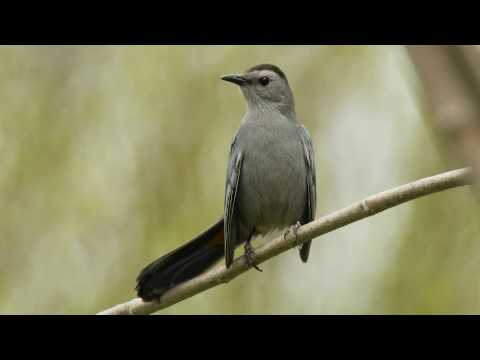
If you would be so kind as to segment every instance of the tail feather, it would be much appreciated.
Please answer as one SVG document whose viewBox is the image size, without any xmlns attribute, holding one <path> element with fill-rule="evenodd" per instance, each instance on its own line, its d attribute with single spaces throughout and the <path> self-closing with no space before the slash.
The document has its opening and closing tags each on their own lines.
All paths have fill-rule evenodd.
<svg viewBox="0 0 480 360">
<path fill-rule="evenodd" d="M 150 264 L 142 270 L 137 278 L 137 284 L 136 288 L 138 296 L 147 301 L 159 298 L 168 290 L 179 284 L 191 279 L 200 274 L 208 268 L 224 255 L 223 235 L 224 227 L 223 218 L 201 234 L 184 245 L 161 257 Z"/>
</svg>

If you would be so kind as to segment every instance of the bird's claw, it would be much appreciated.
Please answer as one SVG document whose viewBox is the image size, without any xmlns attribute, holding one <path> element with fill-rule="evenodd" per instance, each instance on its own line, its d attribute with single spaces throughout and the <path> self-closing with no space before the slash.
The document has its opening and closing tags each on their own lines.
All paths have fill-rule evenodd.
<svg viewBox="0 0 480 360">
<path fill-rule="evenodd" d="M 244 248 L 245 252 L 245 256 L 248 264 L 255 269 L 260 272 L 263 272 L 263 270 L 254 263 L 253 257 L 255 253 L 250 243 L 247 241 L 245 244 Z"/>
<path fill-rule="evenodd" d="M 297 223 L 289 227 L 286 232 L 285 232 L 283 236 L 284 240 L 286 240 L 286 236 L 291 232 L 293 232 L 296 240 L 298 236 L 298 231 L 301 226 L 301 224 L 298 220 Z M 298 242 L 296 245 L 297 247 L 301 247 L 302 244 L 298 244 Z"/>
</svg>

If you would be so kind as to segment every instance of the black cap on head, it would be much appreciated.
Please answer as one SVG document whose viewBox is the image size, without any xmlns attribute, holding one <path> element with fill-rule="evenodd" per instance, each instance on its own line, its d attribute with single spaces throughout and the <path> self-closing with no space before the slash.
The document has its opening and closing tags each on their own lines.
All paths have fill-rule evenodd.
<svg viewBox="0 0 480 360">
<path fill-rule="evenodd" d="M 277 66 L 270 64 L 259 64 L 261 65 L 257 65 L 247 70 L 246 73 L 252 72 L 255 71 L 268 70 L 273 72 L 280 76 L 281 78 L 286 79 L 286 77 L 282 70 L 280 70 Z"/>
</svg>

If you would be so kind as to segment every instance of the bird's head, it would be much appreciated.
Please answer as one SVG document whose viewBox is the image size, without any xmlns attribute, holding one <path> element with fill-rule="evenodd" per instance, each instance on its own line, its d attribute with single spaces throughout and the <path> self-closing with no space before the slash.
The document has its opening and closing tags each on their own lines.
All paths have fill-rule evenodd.
<svg viewBox="0 0 480 360">
<path fill-rule="evenodd" d="M 277 110 L 283 113 L 294 112 L 294 102 L 293 95 L 285 75 L 277 66 L 269 64 L 263 64 L 252 67 L 243 74 L 224 75 L 221 79 L 233 83 L 239 86 L 246 100 L 249 110 Z"/>
</svg>

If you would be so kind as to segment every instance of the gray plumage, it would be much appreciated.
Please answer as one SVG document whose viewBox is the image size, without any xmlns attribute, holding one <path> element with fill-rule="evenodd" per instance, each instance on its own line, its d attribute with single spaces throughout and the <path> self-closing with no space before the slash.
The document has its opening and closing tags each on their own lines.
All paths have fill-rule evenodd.
<svg viewBox="0 0 480 360">
<path fill-rule="evenodd" d="M 231 146 L 226 179 L 224 219 L 225 219 L 224 235 L 226 266 L 229 267 L 233 261 L 235 247 L 245 242 L 249 244 L 252 237 L 257 234 L 265 234 L 273 230 L 287 228 L 299 222 L 304 224 L 315 219 L 316 201 L 316 189 L 314 151 L 308 130 L 298 121 L 295 112 L 293 95 L 283 72 L 275 66 L 265 64 L 254 67 L 241 75 L 227 75 L 221 79 L 238 84 L 247 102 L 247 109 L 242 122 L 233 139 Z M 300 258 L 306 263 L 310 248 L 310 241 L 303 244 L 300 250 Z"/>
<path fill-rule="evenodd" d="M 226 182 L 224 216 L 206 230 L 185 244 L 159 258 L 148 265 L 138 275 L 136 289 L 139 297 L 146 301 L 161 298 L 166 291 L 198 275 L 207 269 L 225 254 L 227 268 L 233 263 L 235 247 L 245 242 L 245 254 L 250 264 L 259 270 L 252 258 L 253 249 L 249 243 L 255 234 L 266 234 L 273 230 L 286 228 L 299 222 L 304 224 L 315 219 L 316 199 L 314 153 L 309 133 L 296 117 L 293 96 L 284 73 L 275 66 L 263 64 L 252 68 L 242 75 L 229 75 L 222 78 L 240 86 L 247 103 L 247 110 L 242 123 L 235 135 L 231 145 Z M 306 263 L 309 255 L 310 242 L 303 244 L 300 250 L 300 258 Z"/>
</svg>

